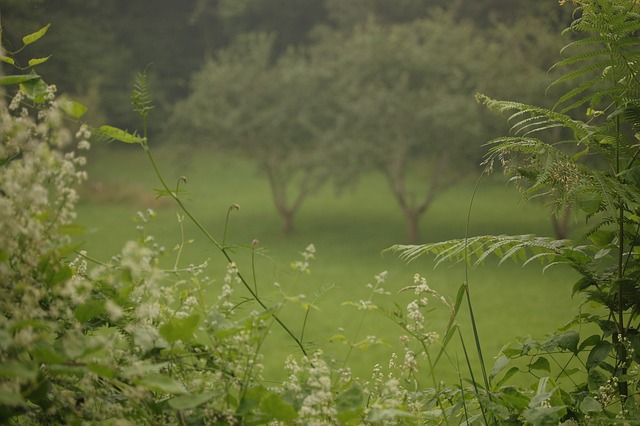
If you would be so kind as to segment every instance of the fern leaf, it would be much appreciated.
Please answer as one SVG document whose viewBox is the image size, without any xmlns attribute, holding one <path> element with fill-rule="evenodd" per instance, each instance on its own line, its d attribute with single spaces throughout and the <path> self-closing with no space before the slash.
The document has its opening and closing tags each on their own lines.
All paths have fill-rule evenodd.
<svg viewBox="0 0 640 426">
<path fill-rule="evenodd" d="M 570 240 L 558 240 L 548 237 L 542 237 L 529 234 L 513 236 L 501 235 L 496 236 L 488 235 L 421 245 L 395 245 L 386 250 L 398 254 L 403 261 L 411 262 L 424 255 L 436 255 L 436 266 L 445 261 L 457 262 L 465 260 L 474 266 L 481 265 L 489 256 L 494 256 L 502 263 L 508 260 L 522 261 L 526 264 L 536 259 L 545 258 L 551 259 L 556 263 L 583 264 L 589 262 L 589 257 L 584 253 L 585 247 L 581 246 Z"/>
<path fill-rule="evenodd" d="M 136 75 L 134 83 L 134 88 L 132 92 L 132 102 L 134 109 L 134 111 L 143 116 L 146 116 L 150 110 L 154 108 L 151 97 L 149 93 L 148 82 L 146 71 Z"/>
</svg>

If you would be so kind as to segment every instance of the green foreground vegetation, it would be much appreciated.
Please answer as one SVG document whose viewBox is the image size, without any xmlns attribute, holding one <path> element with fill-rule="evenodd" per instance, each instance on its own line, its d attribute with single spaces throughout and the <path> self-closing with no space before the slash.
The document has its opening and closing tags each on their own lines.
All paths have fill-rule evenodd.
<svg viewBox="0 0 640 426">
<path fill-rule="evenodd" d="M 477 105 L 465 107 L 463 101 L 478 84 L 429 87 L 435 81 L 470 82 L 464 72 L 485 50 L 473 48 L 466 59 L 443 68 L 424 53 L 445 56 L 448 41 L 469 39 L 501 52 L 498 21 L 469 24 L 458 7 L 430 9 L 420 19 L 341 22 L 329 19 L 332 29 L 319 24 L 308 50 L 283 49 L 275 36 L 241 31 L 192 76 L 193 89 L 173 110 L 164 146 L 151 130 L 155 105 L 147 71 L 137 72 L 131 93 L 132 111 L 140 123 L 137 131 L 82 121 L 89 108 L 63 94 L 36 70 L 52 56 L 23 56 L 48 32 L 50 24 L 16 39 L 0 58 L 13 73 L 0 78 L 0 150 L 0 422 L 9 424 L 344 425 L 492 424 L 575 425 L 638 424 L 640 417 L 640 82 L 640 4 L 635 0 L 575 0 L 563 58 L 551 68 L 558 75 L 547 93 L 559 92 L 555 105 L 507 101 L 476 93 Z M 461 166 L 463 160 L 474 161 L 475 149 L 459 149 L 477 127 L 488 135 L 491 125 L 478 107 L 504 115 L 511 129 L 484 145 L 483 178 L 477 186 L 471 168 Z M 199 2 L 200 10 L 243 21 L 256 4 L 248 0 L 237 10 L 228 2 Z M 338 198 L 326 184 L 351 158 L 365 159 L 335 182 L 343 191 Z M 174 145 L 182 130 L 219 146 Z M 549 208 L 556 220 L 575 216 L 577 225 L 551 228 Z M 526 202 L 491 171 L 502 170 Z M 445 36 L 453 22 L 458 24 L 460 39 Z M 324 11 L 341 11 L 340 2 L 326 1 Z M 391 187 L 391 201 L 379 196 L 386 182 Z M 256 79 L 239 79 L 242 70 L 256 71 Z M 541 61 L 528 70 L 539 81 Z M 408 226 L 408 243 L 402 240 L 402 223 Z M 302 88 L 316 88 L 311 98 Z M 422 182 L 431 187 L 415 193 Z"/>
<path fill-rule="evenodd" d="M 231 212 L 227 233 L 228 242 L 239 246 L 240 266 L 250 264 L 249 246 L 254 239 L 260 240 L 259 248 L 264 250 L 258 258 L 260 286 L 269 291 L 274 282 L 288 283 L 290 293 L 301 293 L 310 297 L 321 288 L 332 288 L 317 300 L 318 311 L 313 311 L 306 335 L 311 345 L 322 347 L 339 361 L 345 357 L 345 344 L 326 344 L 344 325 L 347 333 L 353 333 L 362 313 L 343 303 L 368 298 L 367 284 L 373 282 L 375 275 L 388 270 L 389 278 L 385 287 L 393 296 L 379 299 L 380 305 L 406 304 L 410 299 L 399 290 L 412 284 L 413 273 L 421 273 L 439 293 L 453 299 L 460 284 L 466 280 L 464 264 L 449 264 L 434 268 L 433 258 L 424 258 L 409 265 L 384 250 L 406 238 L 402 216 L 382 191 L 385 182 L 373 173 L 345 194 L 337 195 L 329 188 L 309 201 L 300 215 L 295 233 L 285 235 L 281 232 L 277 215 L 272 208 L 268 185 L 249 164 L 239 159 L 222 158 L 214 152 L 197 151 L 187 163 L 175 158 L 171 150 L 161 149 L 157 155 L 168 180 L 186 176 L 187 204 L 212 232 L 223 235 L 228 207 L 237 203 L 240 208 Z M 135 213 L 153 207 L 158 217 L 146 227 L 168 251 L 162 260 L 164 267 L 172 268 L 176 254 L 172 249 L 182 241 L 181 229 L 176 217 L 177 207 L 165 199 L 156 199 L 153 190 L 159 186 L 142 151 L 111 146 L 94 148 L 87 168 L 90 178 L 81 191 L 83 201 L 78 206 L 78 222 L 87 227 L 88 233 L 78 238 L 90 256 L 105 260 L 120 251 L 122 242 L 135 237 Z M 578 312 L 580 298 L 573 299 L 562 284 L 575 280 L 575 274 L 567 268 L 559 267 L 543 272 L 540 262 L 524 267 L 511 261 L 499 266 L 490 259 L 485 266 L 470 269 L 469 274 L 484 348 L 489 356 L 496 356 L 505 343 L 523 335 L 541 336 L 572 319 Z M 498 175 L 481 180 L 473 205 L 469 231 L 471 235 L 532 233 L 551 236 L 550 210 L 540 203 L 521 201 L 516 190 Z M 476 182 L 470 179 L 447 191 L 424 219 L 423 227 L 431 242 L 463 237 L 470 205 Z M 186 223 L 184 240 L 193 240 L 183 249 L 180 265 L 198 264 L 210 257 L 212 274 L 226 261 Z M 286 355 L 297 350 L 279 330 L 274 330 L 275 336 L 267 342 L 265 353 L 266 377 L 280 378 Z M 367 315 L 360 337 L 375 335 L 395 345 L 401 331 L 396 324 L 379 313 L 372 312 Z M 389 358 L 392 346 L 381 345 L 352 355 L 349 365 L 359 376 L 368 377 L 376 363 Z M 295 278 L 290 265 L 310 242 L 316 246 L 317 253 L 309 275 Z M 430 330 L 443 333 L 449 314 L 443 309 L 435 309 L 427 317 Z M 296 325 L 302 313 L 300 306 L 291 303 L 283 316 Z M 449 381 L 457 379 L 457 366 L 443 366 L 438 378 Z M 452 358 L 459 348 L 451 349 Z"/>
</svg>

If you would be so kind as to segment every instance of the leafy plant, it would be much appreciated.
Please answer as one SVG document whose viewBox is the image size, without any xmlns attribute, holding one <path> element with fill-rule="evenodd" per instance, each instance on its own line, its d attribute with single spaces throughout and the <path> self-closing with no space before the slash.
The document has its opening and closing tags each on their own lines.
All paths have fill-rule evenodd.
<svg viewBox="0 0 640 426">
<path fill-rule="evenodd" d="M 565 34 L 579 37 L 567 45 L 563 51 L 572 55 L 554 65 L 558 69 L 570 69 L 553 84 L 574 83 L 574 87 L 560 97 L 554 108 L 550 109 L 509 101 L 498 101 L 480 94 L 477 99 L 490 109 L 508 116 L 513 134 L 490 141 L 486 164 L 489 172 L 497 162 L 520 190 L 526 200 L 545 196 L 559 213 L 568 206 L 585 218 L 589 229 L 575 240 L 558 240 L 530 235 L 512 236 L 483 236 L 418 246 L 396 246 L 391 248 L 407 260 L 426 254 L 435 254 L 437 262 L 463 260 L 478 265 L 490 256 L 497 256 L 501 262 L 511 260 L 525 264 L 538 260 L 546 267 L 566 264 L 582 276 L 573 286 L 572 293 L 585 298 L 584 310 L 567 326 L 541 341 L 527 339 L 506 347 L 491 374 L 493 392 L 502 403 L 518 410 L 521 418 L 537 425 L 548 421 L 609 422 L 637 419 L 638 411 L 638 316 L 640 304 L 640 218 L 640 190 L 637 160 L 640 149 L 638 111 L 640 42 L 636 36 L 640 26 L 640 10 L 636 1 L 578 0 L 574 21 Z M 518 371 L 540 377 L 537 394 L 531 398 L 504 383 Z M 510 362 L 517 359 L 525 360 L 524 366 L 511 367 L 501 379 L 495 381 Z M 551 129 L 560 129 L 567 139 L 553 140 Z M 591 328 L 586 325 L 597 326 L 599 332 L 580 335 Z"/>
</svg>

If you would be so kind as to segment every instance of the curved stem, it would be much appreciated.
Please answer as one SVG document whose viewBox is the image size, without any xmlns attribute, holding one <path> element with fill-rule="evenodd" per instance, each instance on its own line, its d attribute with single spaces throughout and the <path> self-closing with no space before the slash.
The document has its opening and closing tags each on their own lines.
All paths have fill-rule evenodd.
<svg viewBox="0 0 640 426">
<path fill-rule="evenodd" d="M 162 175 L 156 162 L 147 144 L 146 131 L 146 118 L 144 121 L 144 131 L 145 137 L 142 145 L 152 166 L 155 173 L 164 189 L 178 205 L 183 212 L 206 238 L 219 249 L 229 264 L 233 262 L 225 247 L 216 240 L 206 229 L 192 214 L 186 207 L 176 193 L 170 189 Z M 308 358 L 307 352 L 301 341 L 274 312 L 272 315 L 274 319 L 280 326 L 294 341 L 306 358 Z M 238 271 L 236 274 L 244 286 L 251 296 L 265 311 L 269 309 L 267 305 L 263 302 L 241 273 Z"/>
</svg>

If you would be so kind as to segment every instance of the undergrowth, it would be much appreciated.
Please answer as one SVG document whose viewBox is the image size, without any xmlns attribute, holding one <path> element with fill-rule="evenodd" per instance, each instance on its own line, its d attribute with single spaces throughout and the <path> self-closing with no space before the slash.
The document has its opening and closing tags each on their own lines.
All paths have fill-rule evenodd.
<svg viewBox="0 0 640 426">
<path fill-rule="evenodd" d="M 475 424 L 634 424 L 638 422 L 638 309 L 640 305 L 640 227 L 637 128 L 640 124 L 638 65 L 639 6 L 636 1 L 576 0 L 575 20 L 567 31 L 578 38 L 566 47 L 573 54 L 556 67 L 572 67 L 558 82 L 576 85 L 551 109 L 477 96 L 489 108 L 509 116 L 514 134 L 491 141 L 486 162 L 488 172 L 498 163 L 528 198 L 542 197 L 564 214 L 568 209 L 591 226 L 578 240 L 556 240 L 533 235 L 476 237 L 419 246 L 395 246 L 390 249 L 409 261 L 426 254 L 436 255 L 436 262 L 461 261 L 479 265 L 489 256 L 521 263 L 540 262 L 544 267 L 568 266 L 582 275 L 571 290 L 588 300 L 573 321 L 541 339 L 526 338 L 504 347 L 491 368 L 483 354 L 475 320 L 469 278 L 452 301 L 438 294 L 420 273 L 402 290 L 413 295 L 408 305 L 393 305 L 385 287 L 386 271 L 375 276 L 367 299 L 345 302 L 345 309 L 358 309 L 360 320 L 332 338 L 349 346 L 345 360 L 329 359 L 317 344 L 312 347 L 305 341 L 305 326 L 317 316 L 313 296 L 293 293 L 284 283 L 273 283 L 280 299 L 266 298 L 254 266 L 258 243 L 240 247 L 228 245 L 226 231 L 217 239 L 185 205 L 182 196 L 187 179 L 167 182 L 155 160 L 146 123 L 153 108 L 144 73 L 137 75 L 132 96 L 134 111 L 141 117 L 141 135 L 106 125 L 95 129 L 81 123 L 86 107 L 56 95 L 56 87 L 47 83 L 33 69 L 48 58 L 35 58 L 22 67 L 9 52 L 1 58 L 23 72 L 0 78 L 0 83 L 16 90 L 0 100 L 0 269 L 0 421 L 9 424 Z M 145 226 L 156 217 L 152 209 L 137 214 L 138 235 L 109 260 L 96 259 L 71 244 L 71 234 L 83 231 L 75 224 L 76 186 L 86 179 L 82 151 L 105 140 L 137 145 L 145 152 L 160 184 L 157 195 L 173 201 L 179 210 L 177 227 L 191 221 L 224 261 L 224 266 L 209 267 L 207 258 L 197 265 L 182 264 L 182 240 L 170 251 L 158 244 Z M 384 342 L 360 332 L 363 323 L 386 317 L 398 326 L 399 341 L 390 360 L 381 360 L 369 377 L 355 377 L 346 365 L 353 353 Z M 280 383 L 265 383 L 262 376 L 263 345 L 273 328 L 280 328 L 297 348 L 284 365 L 288 378 Z M 317 254 L 311 243 L 290 263 L 295 280 L 304 280 Z M 445 330 L 431 330 L 426 320 L 433 305 L 451 314 Z M 459 366 L 459 383 L 439 382 L 438 365 L 445 360 Z M 282 320 L 279 313 L 286 304 L 299 304 L 301 315 L 295 327 Z M 45 35 L 49 26 L 24 37 L 22 50 Z M 235 253 L 249 250 L 251 262 L 239 266 Z M 446 350 L 453 340 L 461 340 L 462 355 Z M 464 308 L 470 312 L 470 324 L 462 324 L 457 316 Z M 462 327 L 473 329 L 475 342 L 463 340 Z M 162 269 L 160 259 L 173 255 L 173 267 Z M 529 386 L 514 385 L 513 377 L 522 375 Z M 470 350 L 478 351 L 479 365 L 471 362 Z M 587 325 L 598 328 L 598 333 L 581 334 Z M 72 121 L 79 123 L 75 137 L 70 129 Z"/>
</svg>

